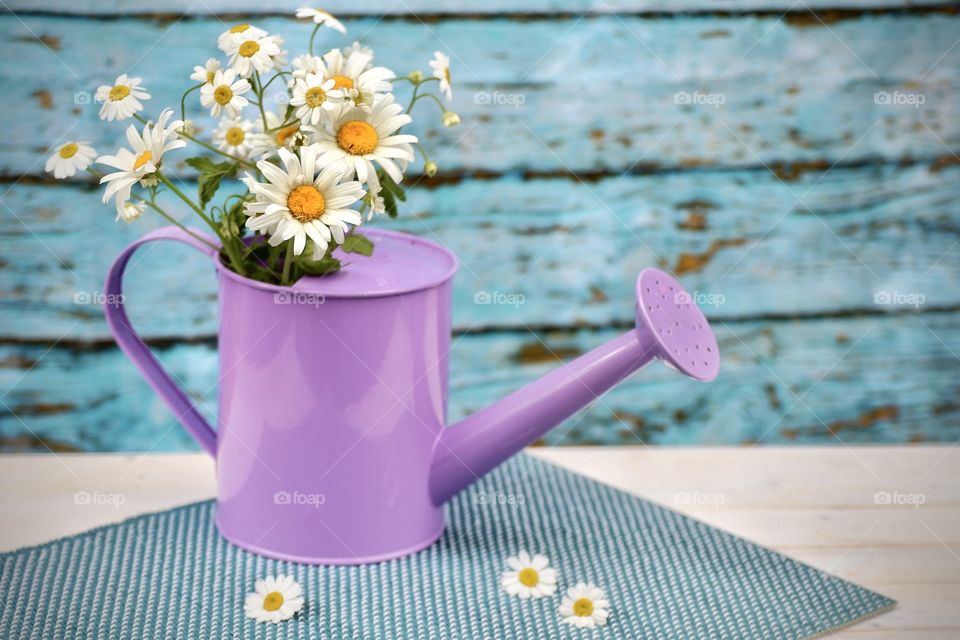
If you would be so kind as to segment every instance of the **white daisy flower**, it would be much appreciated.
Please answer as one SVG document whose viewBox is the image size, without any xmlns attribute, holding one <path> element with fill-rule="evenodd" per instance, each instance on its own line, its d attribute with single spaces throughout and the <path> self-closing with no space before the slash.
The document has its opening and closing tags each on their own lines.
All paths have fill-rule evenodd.
<svg viewBox="0 0 960 640">
<path fill-rule="evenodd" d="M 322 56 L 323 69 L 318 71 L 326 79 L 334 79 L 336 89 L 363 89 L 377 93 L 389 93 L 392 89 L 391 81 L 395 76 L 393 71 L 385 67 L 372 67 L 373 56 L 371 52 L 355 49 L 348 52 L 338 49 L 332 49 Z"/>
<path fill-rule="evenodd" d="M 306 124 L 319 125 L 322 116 L 332 111 L 339 111 L 343 98 L 342 91 L 334 90 L 335 81 L 331 79 L 324 79 L 321 75 L 310 73 L 305 78 L 295 80 L 290 104 L 296 108 L 295 115 Z"/>
<path fill-rule="evenodd" d="M 115 196 L 118 215 L 123 217 L 125 205 L 130 198 L 132 186 L 138 182 L 147 180 L 160 168 L 163 156 L 166 152 L 186 146 L 185 141 L 175 139 L 177 130 L 183 125 L 179 120 L 167 123 L 172 115 L 172 109 L 165 109 L 158 118 L 156 124 L 148 123 L 144 125 L 142 134 L 138 133 L 134 125 L 130 125 L 125 133 L 132 150 L 121 148 L 116 155 L 108 155 L 97 158 L 96 162 L 119 170 L 101 177 L 100 184 L 108 184 L 102 199 L 104 203 Z"/>
<path fill-rule="evenodd" d="M 251 37 L 230 39 L 225 50 L 230 57 L 230 64 L 241 78 L 249 78 L 254 72 L 263 73 L 268 71 L 276 66 L 282 66 L 285 62 L 284 56 L 285 52 L 281 49 L 283 42 L 278 36 L 265 36 L 257 38 Z"/>
<path fill-rule="evenodd" d="M 103 85 L 98 88 L 95 95 L 95 100 L 103 105 L 99 113 L 100 119 L 110 121 L 127 119 L 143 109 L 143 105 L 140 101 L 152 97 L 140 85 L 143 79 L 136 77 L 128 77 L 125 73 L 118 77 L 113 85 Z"/>
<path fill-rule="evenodd" d="M 307 7 L 296 9 L 296 18 L 311 18 L 314 23 L 336 30 L 342 33 L 347 33 L 344 25 L 331 14 L 325 10 Z"/>
<path fill-rule="evenodd" d="M 213 142 L 220 150 L 237 157 L 244 158 L 249 158 L 255 145 L 255 134 L 251 133 L 253 129 L 252 121 L 239 119 L 231 120 L 224 119 L 220 121 L 212 136 Z"/>
<path fill-rule="evenodd" d="M 325 65 L 321 57 L 307 54 L 295 57 L 292 61 L 292 79 L 288 82 L 288 86 L 292 89 L 296 80 L 305 78 L 309 74 L 318 74 L 323 75 L 326 69 Z"/>
<path fill-rule="evenodd" d="M 434 59 L 428 63 L 433 70 L 433 77 L 439 78 L 439 90 L 446 96 L 447 100 L 452 100 L 452 92 L 450 68 L 450 58 L 440 51 L 436 51 L 434 55 Z"/>
<path fill-rule="evenodd" d="M 270 157 L 280 148 L 292 149 L 302 142 L 304 137 L 300 130 L 300 123 L 296 122 L 283 126 L 287 122 L 283 119 L 286 114 L 285 106 L 278 114 L 271 111 L 265 111 L 267 129 L 265 133 L 263 126 L 262 119 L 257 119 L 256 126 L 257 132 L 253 135 L 251 155 L 259 157 Z"/>
<path fill-rule="evenodd" d="M 145 203 L 134 203 L 130 201 L 123 203 L 122 207 L 118 205 L 116 221 L 122 220 L 129 223 L 142 216 L 145 210 Z"/>
<path fill-rule="evenodd" d="M 370 57 L 372 61 L 374 54 L 372 48 L 362 45 L 358 41 L 354 41 L 350 46 L 341 49 L 344 55 L 349 57 L 353 53 L 361 53 Z"/>
<path fill-rule="evenodd" d="M 555 569 L 549 567 L 549 559 L 540 553 L 532 557 L 527 551 L 523 550 L 516 555 L 507 559 L 508 569 L 501 574 L 501 586 L 508 594 L 517 596 L 524 599 L 531 598 L 536 598 L 553 595 L 557 589 L 557 573 Z"/>
<path fill-rule="evenodd" d="M 200 100 L 203 107 L 210 108 L 211 117 L 219 117 L 224 113 L 231 118 L 236 118 L 249 103 L 248 99 L 240 95 L 252 89 L 250 83 L 244 79 L 237 79 L 237 73 L 233 68 L 222 71 L 216 71 L 212 80 L 204 84 L 200 90 Z"/>
<path fill-rule="evenodd" d="M 291 618 L 303 608 L 304 600 L 301 587 L 292 576 L 282 575 L 275 577 L 271 576 L 261 580 L 256 580 L 255 591 L 246 596 L 244 608 L 245 615 L 260 622 L 270 622 L 275 624 Z"/>
<path fill-rule="evenodd" d="M 256 199 L 245 208 L 249 216 L 246 226 L 255 231 L 270 233 L 269 244 L 275 246 L 293 238 L 293 254 L 300 255 L 306 246 L 307 237 L 314 242 L 314 259 L 324 254 L 332 237 L 337 244 L 342 244 L 350 225 L 359 225 L 362 221 L 360 214 L 350 207 L 365 194 L 358 181 L 343 181 L 344 169 L 336 164 L 324 165 L 318 158 L 319 150 L 315 144 L 301 147 L 299 156 L 282 147 L 278 152 L 283 168 L 262 160 L 256 164 L 268 183 L 245 182 Z M 317 167 L 323 167 L 317 176 Z"/>
<path fill-rule="evenodd" d="M 563 623 L 569 624 L 583 628 L 591 628 L 605 625 L 608 619 L 610 603 L 606 599 L 605 593 L 599 588 L 591 584 L 581 582 L 567 590 L 558 611 Z"/>
<path fill-rule="evenodd" d="M 371 220 L 375 216 L 380 215 L 385 213 L 385 199 L 377 192 L 369 191 L 362 199 L 368 208 L 367 209 L 367 221 Z"/>
<path fill-rule="evenodd" d="M 226 52 L 232 41 L 237 40 L 243 41 L 249 39 L 258 39 L 267 36 L 267 32 L 263 30 L 245 23 L 234 25 L 218 37 L 218 48 Z"/>
<path fill-rule="evenodd" d="M 208 83 L 212 82 L 215 74 L 221 67 L 220 61 L 214 58 L 209 58 L 206 62 L 204 66 L 195 66 L 193 72 L 190 77 L 191 79 L 201 83 Z"/>
<path fill-rule="evenodd" d="M 379 193 L 380 185 L 376 172 L 374 161 L 397 183 L 401 182 L 406 165 L 414 159 L 411 144 L 418 142 L 416 136 L 396 133 L 401 127 L 411 122 L 410 116 L 395 102 L 393 94 L 385 94 L 377 97 L 372 109 L 369 113 L 361 109 L 349 109 L 333 120 L 318 127 L 304 126 L 305 130 L 312 134 L 311 141 L 317 143 L 323 154 L 321 164 L 333 163 L 343 168 L 345 178 L 352 178 L 355 174 L 359 181 L 368 184 L 371 190 Z"/>
<path fill-rule="evenodd" d="M 350 107 L 357 108 L 369 113 L 372 109 L 373 105 L 378 94 L 373 90 L 363 86 L 342 89 L 343 93 L 343 101 L 345 106 Z"/>
<path fill-rule="evenodd" d="M 69 141 L 62 145 L 47 161 L 44 171 L 52 173 L 56 179 L 61 179 L 75 175 L 77 171 L 81 171 L 87 169 L 97 155 L 95 149 L 89 146 L 89 142 L 79 142 Z"/>
<path fill-rule="evenodd" d="M 273 55 L 274 70 L 283 71 L 288 64 L 287 56 L 288 52 L 283 48 L 285 44 L 285 39 L 280 35 L 274 35 L 270 37 L 276 45 L 276 46 L 280 48 L 280 53 L 274 56 Z"/>
</svg>

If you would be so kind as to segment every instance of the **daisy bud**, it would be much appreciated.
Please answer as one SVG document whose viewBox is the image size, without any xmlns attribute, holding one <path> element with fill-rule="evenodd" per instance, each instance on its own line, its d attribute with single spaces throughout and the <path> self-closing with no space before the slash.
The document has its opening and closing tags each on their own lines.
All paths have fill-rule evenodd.
<svg viewBox="0 0 960 640">
<path fill-rule="evenodd" d="M 133 203 L 128 201 L 122 204 L 120 208 L 118 208 L 118 214 L 116 220 L 122 220 L 125 222 L 131 222 L 144 214 L 144 205 L 141 203 Z"/>
<path fill-rule="evenodd" d="M 438 170 L 438 166 L 433 160 L 427 160 L 424 165 L 424 172 L 428 178 L 432 178 L 437 174 Z"/>
<path fill-rule="evenodd" d="M 455 112 L 449 111 L 445 111 L 442 116 L 442 122 L 445 127 L 452 127 L 457 126 L 460 122 L 460 116 Z"/>
<path fill-rule="evenodd" d="M 409 80 L 415 84 L 419 84 L 423 81 L 424 77 L 422 71 L 416 70 L 411 72 L 408 76 Z"/>
</svg>

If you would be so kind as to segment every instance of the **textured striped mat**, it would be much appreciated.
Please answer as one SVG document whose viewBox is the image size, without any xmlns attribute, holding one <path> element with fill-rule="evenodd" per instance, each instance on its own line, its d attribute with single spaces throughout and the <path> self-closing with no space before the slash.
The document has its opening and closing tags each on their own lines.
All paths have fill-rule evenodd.
<svg viewBox="0 0 960 640">
<path fill-rule="evenodd" d="M 213 524 L 213 502 L 193 504 L 0 556 L 0 638 L 191 639 L 273 638 L 369 640 L 470 640 L 520 638 L 700 638 L 802 638 L 815 636 L 893 606 L 891 600 L 676 513 L 521 454 L 456 499 L 448 508 L 449 528 L 437 544 L 413 556 L 374 565 L 349 567 L 316 567 L 266 559 L 235 548 L 219 536 Z M 306 606 L 295 618 L 274 626 L 245 619 L 242 602 L 257 578 L 276 573 L 292 573 L 304 588 Z M 560 574 L 558 595 L 529 601 L 510 597 L 499 588 L 498 578 L 506 557 L 521 549 L 548 554 Z M 612 609 L 608 625 L 591 631 L 561 624 L 557 612 L 563 590 L 579 581 L 590 581 L 606 588 Z"/>
</svg>

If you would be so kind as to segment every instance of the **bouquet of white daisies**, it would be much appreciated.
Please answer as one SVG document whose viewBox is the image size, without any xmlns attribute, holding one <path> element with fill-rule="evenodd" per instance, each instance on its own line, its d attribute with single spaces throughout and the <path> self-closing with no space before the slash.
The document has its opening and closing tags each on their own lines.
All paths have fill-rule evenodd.
<svg viewBox="0 0 960 640">
<path fill-rule="evenodd" d="M 88 142 L 70 141 L 57 148 L 45 167 L 58 178 L 67 178 L 82 170 L 90 170 L 106 185 L 102 201 L 114 200 L 118 220 L 133 221 L 149 209 L 182 227 L 156 200 L 166 190 L 184 202 L 218 236 L 223 263 L 241 276 L 288 286 L 304 275 L 324 275 L 341 269 L 341 262 L 331 254 L 335 248 L 370 256 L 374 248 L 369 239 L 352 231 L 366 219 L 385 213 L 394 218 L 405 193 L 400 184 L 417 151 L 423 160 L 423 173 L 431 178 L 438 170 L 416 137 L 401 130 L 412 121 L 409 111 L 424 98 L 438 104 L 444 126 L 459 125 L 459 116 L 447 108 L 439 95 L 452 99 L 448 56 L 436 51 L 429 78 L 418 70 L 399 78 L 387 67 L 373 65 L 373 51 L 359 44 L 314 55 L 314 40 L 323 26 L 345 33 L 343 24 L 326 11 L 303 8 L 295 16 L 314 22 L 307 54 L 294 58 L 288 66 L 283 38 L 248 24 L 238 24 L 220 35 L 217 43 L 229 63 L 211 57 L 189 77 L 196 82 L 181 97 L 179 120 L 166 108 L 153 121 L 143 117 L 144 101 L 151 99 L 140 78 L 121 75 L 114 84 L 101 86 L 96 93 L 102 121 L 137 119 L 143 128 L 131 124 L 125 133 L 129 147 L 99 158 Z M 167 153 L 196 144 L 199 155 L 185 158 L 185 163 L 197 171 L 197 193 L 193 198 L 173 182 L 164 167 Z M 185 116 L 190 97 L 219 122 L 207 140 Z M 212 205 L 221 182 L 238 178 L 246 188 Z M 398 103 L 392 88 L 401 81 L 411 88 L 406 108 Z M 94 160 L 111 169 L 105 175 L 90 167 Z M 425 90 L 431 82 L 438 83 L 438 93 Z"/>
</svg>

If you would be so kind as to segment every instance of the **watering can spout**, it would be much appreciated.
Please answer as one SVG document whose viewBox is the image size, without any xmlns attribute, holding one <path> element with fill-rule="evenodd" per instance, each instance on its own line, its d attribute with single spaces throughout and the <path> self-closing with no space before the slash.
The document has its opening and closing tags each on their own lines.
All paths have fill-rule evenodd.
<svg viewBox="0 0 960 640">
<path fill-rule="evenodd" d="M 719 355 L 716 340 L 704 316 L 690 295 L 669 275 L 657 269 L 645 269 L 637 280 L 637 308 L 635 328 L 568 363 L 443 431 L 435 448 L 430 477 L 431 496 L 435 504 L 441 504 L 530 443 L 657 357 L 681 373 L 698 380 L 708 381 L 716 377 L 719 367 Z"/>
</svg>

